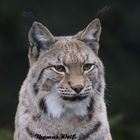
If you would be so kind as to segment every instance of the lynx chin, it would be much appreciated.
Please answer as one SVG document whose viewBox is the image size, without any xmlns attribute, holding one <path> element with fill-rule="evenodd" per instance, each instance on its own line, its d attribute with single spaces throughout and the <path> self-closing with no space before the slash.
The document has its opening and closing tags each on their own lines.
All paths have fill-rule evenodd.
<svg viewBox="0 0 140 140">
<path fill-rule="evenodd" d="M 63 36 L 57 37 L 53 36 L 50 32 L 45 26 L 38 22 L 34 22 L 29 32 L 28 36 L 30 45 L 28 54 L 29 60 L 30 65 L 28 74 L 21 88 L 19 98 L 19 103 L 17 109 L 15 120 L 15 127 L 14 140 L 45 140 L 49 137 L 53 137 L 58 136 L 57 139 L 62 140 L 66 140 L 69 138 L 60 138 L 59 136 L 62 134 L 69 136 L 75 135 L 75 140 L 112 140 L 109 127 L 104 99 L 105 80 L 104 79 L 104 68 L 102 63 L 98 56 L 100 33 L 101 35 L 101 25 L 99 19 L 95 19 L 83 30 L 72 36 Z"/>
</svg>

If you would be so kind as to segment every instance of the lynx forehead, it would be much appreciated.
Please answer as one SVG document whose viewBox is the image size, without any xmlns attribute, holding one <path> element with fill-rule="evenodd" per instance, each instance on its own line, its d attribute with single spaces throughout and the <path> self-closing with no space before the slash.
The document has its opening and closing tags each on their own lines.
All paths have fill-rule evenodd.
<svg viewBox="0 0 140 140">
<path fill-rule="evenodd" d="M 71 63 L 76 64 L 83 64 L 87 61 L 95 61 L 96 56 L 95 54 L 89 47 L 85 48 L 85 44 L 82 42 L 75 39 L 68 39 L 66 37 L 62 39 L 57 38 L 57 42 L 53 44 L 53 49 L 50 51 L 45 53 L 42 57 L 47 58 L 45 59 L 49 59 L 53 58 L 52 61 L 57 61 L 55 62 L 62 63 L 68 65 L 73 64 Z"/>
<path fill-rule="evenodd" d="M 15 122 L 15 129 L 14 140 L 32 140 L 39 139 L 38 134 L 40 137 L 47 136 L 54 136 L 62 134 L 70 135 L 75 134 L 77 140 L 111 140 L 111 138 L 106 112 L 106 107 L 104 101 L 104 90 L 105 88 L 104 71 L 103 65 L 101 61 L 98 56 L 100 34 L 101 32 L 101 27 L 99 19 L 95 19 L 82 31 L 72 36 L 63 36 L 57 37 L 53 36 L 50 32 L 45 26 L 38 22 L 34 22 L 30 30 L 28 35 L 30 44 L 28 56 L 29 58 L 30 66 L 28 74 L 22 86 L 19 97 L 19 102 Z"/>
</svg>

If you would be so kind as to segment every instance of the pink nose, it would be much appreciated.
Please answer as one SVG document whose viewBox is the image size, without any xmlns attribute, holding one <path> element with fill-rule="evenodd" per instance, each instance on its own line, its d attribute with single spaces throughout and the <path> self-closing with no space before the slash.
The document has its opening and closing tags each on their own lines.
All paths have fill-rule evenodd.
<svg viewBox="0 0 140 140">
<path fill-rule="evenodd" d="M 83 88 L 83 86 L 81 85 L 78 85 L 70 87 L 77 93 L 80 93 Z"/>
</svg>

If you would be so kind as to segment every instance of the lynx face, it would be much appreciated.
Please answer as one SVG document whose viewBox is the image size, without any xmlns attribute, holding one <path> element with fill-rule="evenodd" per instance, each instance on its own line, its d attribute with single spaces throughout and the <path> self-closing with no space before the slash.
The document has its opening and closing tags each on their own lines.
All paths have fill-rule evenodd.
<svg viewBox="0 0 140 140">
<path fill-rule="evenodd" d="M 97 55 L 99 46 L 99 38 L 101 30 L 100 23 L 98 19 L 96 19 L 88 25 L 84 30 L 73 36 L 61 37 L 55 37 L 50 33 L 46 27 L 39 23 L 35 22 L 31 28 L 29 33 L 29 37 L 30 45 L 29 54 L 30 68 L 28 76 L 28 88 L 31 92 L 30 99 L 32 103 L 36 108 L 39 112 L 43 112 L 50 116 L 55 117 L 59 117 L 65 114 L 69 113 L 80 116 L 83 116 L 87 114 L 88 110 L 87 108 L 90 107 L 91 101 L 93 102 L 95 96 L 103 96 L 104 84 L 104 77 L 103 66 Z"/>
</svg>

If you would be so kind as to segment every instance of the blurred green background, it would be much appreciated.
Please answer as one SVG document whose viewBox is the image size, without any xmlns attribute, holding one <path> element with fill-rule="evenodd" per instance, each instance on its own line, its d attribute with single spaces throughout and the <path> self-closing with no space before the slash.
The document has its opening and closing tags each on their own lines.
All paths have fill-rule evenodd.
<svg viewBox="0 0 140 140">
<path fill-rule="evenodd" d="M 85 27 L 86 25 L 96 17 L 100 17 L 102 27 L 102 31 L 99 55 L 105 66 L 107 87 L 106 88 L 106 100 L 112 135 L 114 140 L 140 140 L 140 1 L 133 0 L 114 0 L 110 1 L 106 0 L 1 0 L 0 9 L 0 140 L 12 140 L 12 137 L 14 129 L 14 117 L 18 100 L 18 93 L 21 85 L 28 71 L 28 61 L 27 57 L 28 47 L 28 32 L 33 20 L 36 20 L 41 22 L 48 27 L 51 32 L 55 35 L 65 35 L 74 34 Z"/>
</svg>

